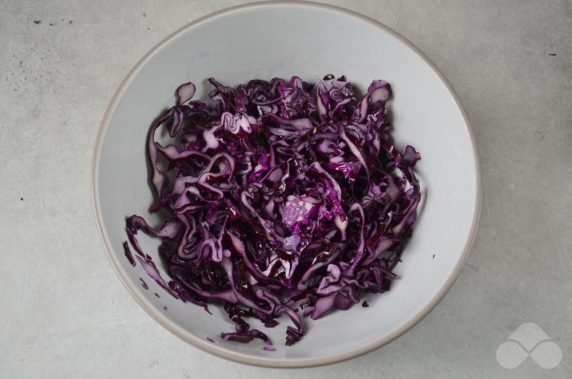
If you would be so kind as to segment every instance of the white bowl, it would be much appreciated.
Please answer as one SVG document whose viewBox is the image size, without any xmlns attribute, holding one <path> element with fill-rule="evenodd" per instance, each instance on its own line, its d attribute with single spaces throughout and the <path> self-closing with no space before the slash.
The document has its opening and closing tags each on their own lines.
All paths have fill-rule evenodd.
<svg viewBox="0 0 572 379">
<path fill-rule="evenodd" d="M 338 8 L 319 4 L 295 2 L 270 2 L 234 7 L 194 21 L 168 37 L 141 59 L 120 86 L 106 112 L 96 144 L 93 169 L 95 210 L 100 233 L 111 262 L 128 291 L 153 318 L 177 336 L 206 351 L 228 359 L 256 365 L 276 367 L 300 367 L 327 364 L 357 356 L 390 342 L 421 320 L 441 299 L 456 279 L 467 257 L 475 234 L 480 208 L 480 178 L 476 147 L 466 116 L 458 99 L 442 75 L 417 48 L 389 28 L 369 18 Z M 259 343 L 241 344 L 223 341 L 218 337 L 221 331 L 231 331 L 233 326 L 226 316 L 214 306 L 212 316 L 199 307 L 177 301 L 168 295 L 151 280 L 146 280 L 150 288 L 144 291 L 138 277 L 147 278 L 140 266 L 131 267 L 122 250 L 125 217 L 132 214 L 146 215 L 152 198 L 147 179 L 145 141 L 150 123 L 165 107 L 172 106 L 174 89 L 183 82 L 192 81 L 198 84 L 200 96 L 206 93 L 205 78 L 214 77 L 232 85 L 255 78 L 289 77 L 296 74 L 309 81 L 317 80 L 327 73 L 344 76 L 364 89 L 373 79 L 386 79 L 394 90 L 394 99 L 390 104 L 394 118 L 394 135 L 398 145 L 411 144 L 421 153 L 422 159 L 416 167 L 426 186 L 425 203 L 413 236 L 396 271 L 403 277 L 394 282 L 390 291 L 378 296 L 370 296 L 370 308 L 356 306 L 345 312 L 339 311 L 315 322 L 307 320 L 309 331 L 300 342 L 290 347 L 283 346 L 286 322 L 268 332 L 278 350 L 274 352 L 265 351 Z M 141 238 L 142 246 L 157 262 L 156 241 Z"/>
</svg>

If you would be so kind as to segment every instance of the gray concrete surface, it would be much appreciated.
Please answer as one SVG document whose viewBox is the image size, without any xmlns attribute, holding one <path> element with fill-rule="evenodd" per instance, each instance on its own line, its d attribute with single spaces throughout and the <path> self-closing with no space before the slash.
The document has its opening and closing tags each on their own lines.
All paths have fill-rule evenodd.
<svg viewBox="0 0 572 379">
<path fill-rule="evenodd" d="M 206 354 L 177 339 L 149 318 L 127 295 L 104 256 L 91 211 L 90 161 L 100 119 L 117 85 L 134 63 L 168 33 L 197 17 L 242 1 L 157 1 L 145 0 L 105 1 L 62 1 L 0 0 L 0 365 L 0 378 L 301 378 L 480 377 L 557 378 L 572 377 L 572 108 L 572 1 L 566 0 L 533 1 L 515 0 L 455 1 L 451 0 L 331 1 L 383 21 L 414 42 L 439 66 L 457 90 L 472 121 L 482 159 L 484 198 L 482 220 L 473 252 L 457 283 L 439 306 L 414 329 L 390 345 L 355 360 L 322 368 L 284 371 L 242 366 Z M 497 349 L 524 321 L 539 325 L 562 351 L 562 360 L 554 369 L 544 369 L 530 358 L 513 370 L 502 368 L 496 357 Z"/>
</svg>

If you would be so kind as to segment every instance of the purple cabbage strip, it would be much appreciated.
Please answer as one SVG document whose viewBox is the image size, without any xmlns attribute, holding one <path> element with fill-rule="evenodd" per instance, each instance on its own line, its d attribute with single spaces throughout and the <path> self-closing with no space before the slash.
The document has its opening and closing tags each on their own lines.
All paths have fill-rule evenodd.
<svg viewBox="0 0 572 379">
<path fill-rule="evenodd" d="M 283 314 L 293 322 L 287 328 L 286 345 L 297 343 L 305 333 L 304 316 L 318 319 L 335 310 L 345 310 L 360 302 L 364 308 L 370 305 L 361 299 L 367 293 L 384 293 L 397 276 L 393 272 L 416 221 L 421 194 L 413 168 L 421 157 L 412 146 L 406 146 L 402 153 L 392 142 L 386 104 L 393 95 L 389 82 L 374 80 L 364 96 L 360 97 L 356 88 L 343 77 L 328 75 L 314 86 L 295 76 L 290 79 L 254 80 L 233 88 L 212 79 L 211 103 L 193 100 L 196 90 L 193 83 L 185 83 L 176 89 L 176 105 L 162 114 L 151 126 L 146 147 L 151 168 L 150 182 L 155 199 L 150 211 L 167 215 L 161 227 L 152 227 L 140 216 L 128 216 L 125 229 L 130 244 L 137 254 L 134 259 L 128 243 L 124 243 L 124 253 L 132 266 L 139 262 L 152 279 L 174 297 L 206 307 L 209 303 L 220 304 L 234 323 L 236 331 L 221 334 L 222 339 L 245 343 L 257 339 L 264 341 L 266 349 L 272 350 L 270 338 L 260 330 L 252 329 L 245 319 L 257 318 L 267 327 L 275 327 Z M 161 240 L 159 254 L 171 281 L 165 281 L 150 256 L 143 252 L 136 238 L 138 231 Z M 164 146 L 156 141 L 156 130 L 165 127 L 174 142 Z"/>
</svg>

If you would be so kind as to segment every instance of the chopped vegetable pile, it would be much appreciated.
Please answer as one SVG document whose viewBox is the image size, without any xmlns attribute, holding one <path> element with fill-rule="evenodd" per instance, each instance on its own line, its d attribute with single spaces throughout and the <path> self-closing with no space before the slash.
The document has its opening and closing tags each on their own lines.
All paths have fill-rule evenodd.
<svg viewBox="0 0 572 379">
<path fill-rule="evenodd" d="M 288 316 L 294 324 L 287 327 L 286 346 L 296 343 L 305 333 L 304 316 L 319 319 L 334 310 L 345 310 L 362 301 L 365 294 L 386 292 L 396 275 L 392 272 L 413 229 L 421 194 L 413 169 L 420 156 L 413 147 L 407 145 L 402 152 L 392 142 L 386 104 L 392 95 L 390 84 L 380 80 L 373 81 L 363 96 L 343 77 L 329 75 L 314 85 L 295 76 L 290 79 L 255 80 L 231 88 L 209 78 L 213 88 L 209 103 L 193 99 L 195 88 L 193 83 L 182 84 L 176 91 L 176 105 L 164 112 L 151 126 L 147 146 L 152 175 L 150 179 L 155 200 L 150 210 L 166 216 L 163 226 L 152 228 L 141 216 L 127 217 L 126 233 L 138 261 L 156 282 L 173 296 L 206 307 L 210 303 L 222 306 L 236 326 L 235 331 L 221 334 L 222 339 L 245 342 L 258 338 L 271 345 L 266 334 L 250 327 L 246 320 L 251 317 L 261 320 L 266 327 L 275 327 L 282 315 Z M 159 254 L 171 279 L 165 282 L 151 257 L 143 252 L 135 236 L 139 230 L 161 240 Z M 159 145 L 155 136 L 158 128 L 165 128 L 172 140 Z M 125 252 L 132 265 L 136 264 L 126 241 Z"/>
</svg>

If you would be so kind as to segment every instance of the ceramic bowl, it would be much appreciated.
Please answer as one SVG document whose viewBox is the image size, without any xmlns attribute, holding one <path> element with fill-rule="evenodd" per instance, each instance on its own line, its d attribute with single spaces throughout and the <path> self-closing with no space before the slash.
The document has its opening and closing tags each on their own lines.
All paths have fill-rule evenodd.
<svg viewBox="0 0 572 379">
<path fill-rule="evenodd" d="M 391 29 L 369 18 L 333 6 L 296 2 L 270 2 L 234 7 L 194 21 L 163 40 L 137 63 L 120 86 L 106 111 L 95 150 L 93 178 L 94 204 L 98 226 L 105 248 L 115 270 L 130 294 L 150 316 L 174 334 L 202 350 L 239 362 L 272 367 L 300 367 L 327 364 L 347 359 L 380 347 L 404 333 L 425 316 L 445 294 L 461 271 L 474 237 L 480 208 L 480 178 L 476 148 L 467 118 L 457 97 L 441 73 L 418 49 Z M 423 157 L 416 167 L 425 184 L 425 202 L 412 238 L 396 271 L 402 277 L 393 283 L 391 290 L 381 295 L 369 296 L 370 308 L 356 306 L 347 311 L 339 311 L 315 322 L 307 321 L 308 332 L 300 342 L 290 347 L 283 346 L 286 322 L 268 332 L 278 351 L 265 351 L 259 343 L 243 344 L 224 341 L 219 338 L 221 331 L 231 331 L 233 326 L 224 313 L 211 305 L 213 316 L 196 306 L 173 299 L 151 280 L 147 280 L 149 290 L 142 288 L 139 278 L 147 278 L 140 266 L 132 267 L 123 254 L 125 216 L 133 214 L 148 216 L 147 209 L 152 199 L 147 177 L 145 142 L 150 123 L 164 108 L 174 105 L 174 88 L 187 81 L 198 83 L 198 96 L 205 97 L 207 91 L 206 78 L 214 77 L 232 85 L 255 78 L 289 77 L 296 74 L 309 81 L 320 80 L 327 73 L 343 75 L 363 89 L 375 78 L 390 81 L 395 97 L 391 104 L 395 139 L 398 146 L 414 145 Z M 157 241 L 141 238 L 142 247 L 157 260 Z"/>
</svg>

